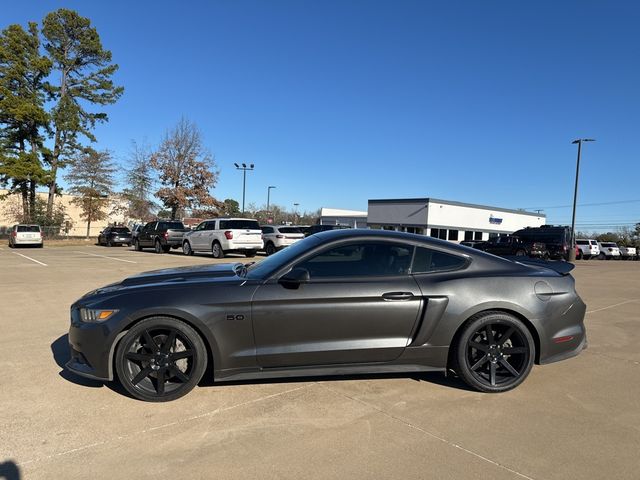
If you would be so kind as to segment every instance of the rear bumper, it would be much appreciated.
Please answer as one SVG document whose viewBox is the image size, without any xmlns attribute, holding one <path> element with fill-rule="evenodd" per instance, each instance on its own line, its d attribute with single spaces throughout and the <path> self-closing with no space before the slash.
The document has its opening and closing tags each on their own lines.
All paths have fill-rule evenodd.
<svg viewBox="0 0 640 480">
<path fill-rule="evenodd" d="M 43 242 L 42 238 L 36 239 L 24 239 L 14 238 L 12 242 L 15 245 L 41 245 L 44 243 Z"/>
<path fill-rule="evenodd" d="M 228 251 L 255 250 L 262 250 L 264 246 L 262 241 L 258 242 L 242 243 L 229 242 L 228 246 L 223 250 Z"/>
<path fill-rule="evenodd" d="M 551 363 L 578 355 L 587 345 L 587 336 L 584 321 L 586 310 L 586 305 L 576 293 L 576 295 L 571 304 L 559 305 L 560 309 L 558 314 L 548 319 L 544 324 L 540 333 L 540 352 L 539 363 L 544 364 Z"/>
</svg>

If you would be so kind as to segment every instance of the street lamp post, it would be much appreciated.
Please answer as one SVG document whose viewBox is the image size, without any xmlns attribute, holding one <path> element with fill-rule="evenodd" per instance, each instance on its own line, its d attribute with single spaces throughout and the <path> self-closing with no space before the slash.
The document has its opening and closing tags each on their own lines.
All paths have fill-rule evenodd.
<svg viewBox="0 0 640 480">
<path fill-rule="evenodd" d="M 294 203 L 294 223 L 297 223 L 297 208 L 299 205 L 299 203 Z"/>
<path fill-rule="evenodd" d="M 237 170 L 242 170 L 243 172 L 243 187 L 242 208 L 242 212 L 244 215 L 245 209 L 245 202 L 246 182 L 246 174 L 247 170 L 253 170 L 254 168 L 254 164 L 251 164 L 248 166 L 244 163 L 241 164 L 241 166 L 236 163 L 234 163 L 234 167 L 235 166 Z"/>
<path fill-rule="evenodd" d="M 592 142 L 596 140 L 587 138 L 585 139 L 577 139 L 572 142 L 572 144 L 577 144 L 578 146 L 576 169 L 575 183 L 572 216 L 571 237 L 570 250 L 568 256 L 568 261 L 575 261 L 576 254 L 575 249 L 576 245 L 575 232 L 575 223 L 578 187 L 579 177 L 579 172 L 581 156 L 581 147 L 583 142 Z"/>
<path fill-rule="evenodd" d="M 267 214 L 269 213 L 270 201 L 270 190 L 276 188 L 276 186 L 268 186 L 267 207 L 266 205 L 266 208 Z"/>
</svg>

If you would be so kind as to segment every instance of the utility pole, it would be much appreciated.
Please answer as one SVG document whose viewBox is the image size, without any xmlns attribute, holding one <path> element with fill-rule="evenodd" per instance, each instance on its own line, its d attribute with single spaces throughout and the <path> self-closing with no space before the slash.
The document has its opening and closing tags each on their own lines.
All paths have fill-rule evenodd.
<svg viewBox="0 0 640 480">
<path fill-rule="evenodd" d="M 242 207 L 242 212 L 244 215 L 245 209 L 245 202 L 246 180 L 246 174 L 247 170 L 248 170 L 252 171 L 254 168 L 254 164 L 250 164 L 248 167 L 245 163 L 240 164 L 243 166 L 241 166 L 236 163 L 234 163 L 234 167 L 235 166 L 237 170 L 242 170 L 243 172 L 243 184 Z"/>
<path fill-rule="evenodd" d="M 581 148 L 583 142 L 592 142 L 596 140 L 590 139 L 578 139 L 573 141 L 572 144 L 577 144 L 578 146 L 576 168 L 575 183 L 573 203 L 572 216 L 571 235 L 570 250 L 568 253 L 568 261 L 575 261 L 576 254 L 575 249 L 576 245 L 575 240 L 575 223 L 578 187 L 579 179 L 579 174 L 581 155 Z"/>
</svg>

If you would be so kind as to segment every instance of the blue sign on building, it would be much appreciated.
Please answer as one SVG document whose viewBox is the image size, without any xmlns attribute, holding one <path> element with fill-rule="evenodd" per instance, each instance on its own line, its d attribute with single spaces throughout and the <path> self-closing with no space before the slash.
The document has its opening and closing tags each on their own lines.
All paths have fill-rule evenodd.
<svg viewBox="0 0 640 480">
<path fill-rule="evenodd" d="M 490 224 L 501 225 L 503 220 L 502 218 L 498 218 L 493 216 L 494 215 L 490 215 L 489 220 L 489 222 Z"/>
</svg>

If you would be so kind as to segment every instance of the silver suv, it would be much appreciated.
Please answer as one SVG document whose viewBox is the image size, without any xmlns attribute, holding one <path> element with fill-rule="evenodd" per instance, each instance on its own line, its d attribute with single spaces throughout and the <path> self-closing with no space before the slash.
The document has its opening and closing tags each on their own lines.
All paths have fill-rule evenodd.
<svg viewBox="0 0 640 480">
<path fill-rule="evenodd" d="M 18 246 L 32 246 L 43 247 L 43 241 L 41 229 L 40 225 L 26 224 L 19 224 L 12 227 L 9 237 L 9 247 L 14 248 Z"/>
<path fill-rule="evenodd" d="M 184 255 L 191 255 L 195 252 L 211 252 L 214 258 L 222 258 L 228 253 L 242 253 L 249 257 L 254 257 L 257 251 L 263 249 L 262 231 L 257 220 L 241 218 L 215 218 L 202 221 L 194 230 L 185 233 L 182 243 Z"/>
<path fill-rule="evenodd" d="M 306 237 L 300 228 L 293 226 L 274 226 L 268 225 L 266 226 L 262 226 L 263 239 L 265 244 L 264 248 L 266 255 L 271 255 L 279 250 L 288 246 Z"/>
</svg>

